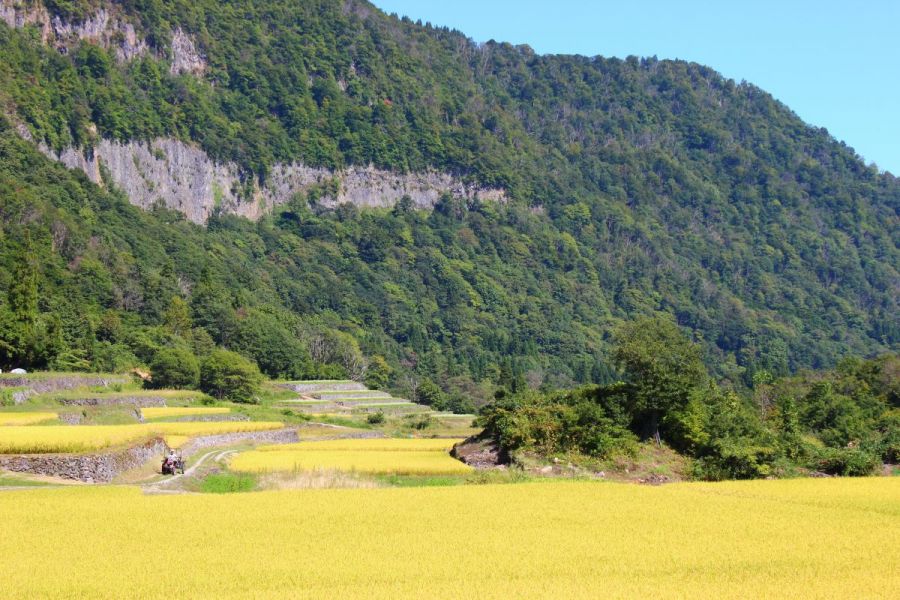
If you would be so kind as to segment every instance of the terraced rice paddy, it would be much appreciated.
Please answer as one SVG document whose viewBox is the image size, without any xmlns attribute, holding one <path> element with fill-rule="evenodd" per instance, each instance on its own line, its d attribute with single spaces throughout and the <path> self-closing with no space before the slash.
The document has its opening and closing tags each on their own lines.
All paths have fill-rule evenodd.
<svg viewBox="0 0 900 600">
<path fill-rule="evenodd" d="M 73 426 L 6 426 L 0 433 L 0 454 L 16 454 L 86 452 L 136 442 L 156 436 L 183 436 L 190 437 L 225 433 L 270 430 L 284 427 L 281 422 L 176 422 L 121 425 Z"/>
<path fill-rule="evenodd" d="M 0 426 L 21 425 L 27 425 L 49 421 L 58 419 L 58 414 L 54 412 L 18 412 L 16 413 L 0 413 Z M 2 439 L 2 434 L 0 434 L 0 439 Z"/>
<path fill-rule="evenodd" d="M 370 439 L 352 440 L 348 439 L 281 445 L 243 453 L 233 458 L 229 467 L 234 471 L 243 472 L 311 471 L 328 470 L 378 474 L 423 475 L 465 474 L 471 472 L 472 468 L 450 457 L 448 451 L 457 440 L 405 439 Z"/>
<path fill-rule="evenodd" d="M 313 398 L 327 400 L 342 400 L 355 401 L 368 399 L 373 400 L 392 398 L 390 394 L 376 390 L 348 390 L 346 391 L 322 391 L 314 392 L 310 394 Z"/>
<path fill-rule="evenodd" d="M 292 405 L 315 405 L 328 404 L 331 402 L 327 400 L 317 400 L 295 399 L 289 400 L 283 400 L 279 402 L 279 404 Z"/>
<path fill-rule="evenodd" d="M 308 414 L 351 414 L 374 412 L 383 412 L 391 414 L 404 414 L 416 412 L 428 412 L 429 408 L 401 398 L 396 398 L 384 391 L 367 389 L 363 384 L 351 381 L 299 381 L 279 383 L 280 386 L 295 390 L 303 396 L 295 399 L 281 400 L 276 405 L 280 407 L 298 409 Z"/>
<path fill-rule="evenodd" d="M 277 385 L 281 387 L 304 393 L 309 392 L 335 390 L 365 390 L 368 388 L 362 383 L 350 380 L 301 380 L 297 381 L 279 382 Z"/>
<path fill-rule="evenodd" d="M 149 407 L 140 409 L 143 419 L 149 419 L 186 416 L 198 416 L 216 414 L 226 414 L 230 412 L 230 408 L 226 407 Z"/>
<path fill-rule="evenodd" d="M 95 402 L 99 404 L 138 399 L 159 399 L 165 401 L 195 401 L 205 396 L 201 392 L 186 390 L 151 390 L 143 389 L 123 391 L 97 390 L 87 390 L 83 388 L 74 389 L 40 394 L 34 397 L 33 401 L 66 404 L 82 404 L 90 402 Z"/>
<path fill-rule="evenodd" d="M 0 493 L 0 512 L 4 517 L 4 533 L 0 538 L 2 595 L 11 598 L 135 597 L 148 598 L 451 598 L 900 598 L 900 478 L 852 479 L 763 481 L 710 484 L 679 484 L 657 487 L 585 482 L 552 482 L 520 485 L 289 491 L 231 495 L 148 496 L 133 488 L 81 487 Z"/>
<path fill-rule="evenodd" d="M 358 404 L 359 403 L 375 403 L 398 402 L 407 403 L 407 401 L 403 400 L 394 399 L 390 397 L 351 397 L 347 398 L 343 398 L 336 400 L 321 399 L 308 401 L 311 402 L 319 402 L 323 403 L 327 402 L 346 403 Z"/>
<path fill-rule="evenodd" d="M 380 408 L 385 407 L 408 406 L 421 406 L 407 401 L 388 401 L 386 402 L 357 402 L 355 406 L 357 408 Z"/>
</svg>

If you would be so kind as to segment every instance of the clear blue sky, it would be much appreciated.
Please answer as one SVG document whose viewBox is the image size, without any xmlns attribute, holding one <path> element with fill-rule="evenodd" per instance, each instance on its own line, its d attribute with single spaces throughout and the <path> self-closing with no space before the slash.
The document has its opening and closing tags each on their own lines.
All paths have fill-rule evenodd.
<svg viewBox="0 0 900 600">
<path fill-rule="evenodd" d="M 376 5 L 387 12 L 458 29 L 476 41 L 496 40 L 529 45 L 538 52 L 625 57 L 629 55 L 684 59 L 711 66 L 729 78 L 755 83 L 785 103 L 807 122 L 825 128 L 852 147 L 867 161 L 900 176 L 900 0 L 782 0 L 712 1 L 690 0 L 613 0 L 373 0 Z"/>
</svg>

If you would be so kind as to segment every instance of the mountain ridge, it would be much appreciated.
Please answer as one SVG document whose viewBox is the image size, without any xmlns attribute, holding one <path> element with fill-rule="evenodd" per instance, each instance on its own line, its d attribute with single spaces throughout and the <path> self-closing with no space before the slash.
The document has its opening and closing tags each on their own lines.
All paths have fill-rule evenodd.
<svg viewBox="0 0 900 600">
<path fill-rule="evenodd" d="M 85 18 L 102 9 L 131 26 L 149 50 L 123 62 L 112 49 L 78 39 L 63 53 L 42 43 L 39 28 L 0 28 L 2 102 L 11 121 L 50 154 L 123 146 L 144 150 L 117 157 L 122 173 L 152 160 L 158 139 L 204 152 L 212 165 L 232 165 L 233 201 L 261 219 L 256 229 L 213 214 L 217 199 L 209 184 L 187 212 L 196 223 L 209 219 L 211 232 L 189 234 L 196 247 L 220 248 L 225 230 L 246 248 L 232 257 L 252 272 L 242 283 L 223 273 L 228 309 L 238 315 L 260 309 L 302 320 L 328 314 L 328 327 L 352 336 L 366 355 L 385 355 L 397 375 L 413 373 L 461 389 L 527 372 L 536 382 L 583 381 L 609 376 L 606 339 L 612 324 L 635 315 L 664 311 L 703 339 L 718 376 L 748 382 L 757 370 L 786 373 L 802 367 L 831 365 L 848 352 L 869 355 L 896 347 L 900 340 L 897 299 L 900 288 L 900 182 L 865 165 L 846 145 L 805 124 L 785 106 L 751 84 L 737 84 L 698 64 L 650 59 L 536 55 L 527 48 L 489 42 L 478 46 L 457 32 L 393 18 L 364 2 L 170 2 L 34 2 L 56 18 Z M 361 171 L 364 190 L 368 173 L 391 174 L 370 197 L 380 207 L 371 212 L 343 207 L 329 175 Z M 324 174 L 322 179 L 283 195 L 278 207 L 263 211 L 249 202 L 290 163 Z M 433 207 L 432 213 L 413 217 L 395 202 L 409 193 L 398 181 L 427 172 L 450 184 L 432 185 L 427 202 L 413 199 L 412 206 Z M 166 289 L 191 302 L 205 262 L 198 258 L 165 271 Z M 175 179 L 177 172 L 152 176 L 141 192 L 119 178 L 131 201 L 151 209 L 148 219 L 172 220 L 155 209 L 151 188 Z M 262 269 L 269 261 L 316 273 L 308 284 L 319 298 Z M 203 72 L 173 69 L 173 48 L 184 44 L 180 30 L 204 62 Z M 82 290 L 98 321 L 105 310 L 127 317 L 130 309 Z M 493 208 L 465 190 L 503 190 L 503 203 Z M 142 328 L 160 325 L 161 312 L 137 309 Z M 10 265 L 21 234 L 10 225 L 5 260 Z M 114 273 L 115 253 L 111 249 L 95 268 Z M 128 275 L 124 281 L 146 295 L 144 276 Z M 78 266 L 69 266 L 59 290 L 79 278 Z M 36 230 L 33 238 L 53 249 L 52 236 Z M 215 342 L 230 344 L 228 332 L 210 331 Z M 293 334 L 302 346 L 309 338 L 300 325 Z M 268 291 L 249 298 L 241 284 Z M 330 287 L 355 298 L 328 298 Z M 104 184 L 98 164 L 92 178 Z M 258 241 L 280 239 L 282 248 Z"/>
</svg>

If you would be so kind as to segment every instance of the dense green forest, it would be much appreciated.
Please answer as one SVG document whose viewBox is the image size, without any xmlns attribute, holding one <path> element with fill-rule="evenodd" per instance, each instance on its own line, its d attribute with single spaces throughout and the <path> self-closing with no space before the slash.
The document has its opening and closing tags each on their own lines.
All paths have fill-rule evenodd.
<svg viewBox="0 0 900 600">
<path fill-rule="evenodd" d="M 461 33 L 388 16 L 361 0 L 269 1 L 54 0 L 43 3 L 52 13 L 77 23 L 102 5 L 137 27 L 153 51 L 130 62 L 117 62 L 114 51 L 85 41 L 65 54 L 42 44 L 37 29 L 0 27 L 0 97 L 8 116 L 0 140 L 0 368 L 121 369 L 150 364 L 162 349 L 178 347 L 203 358 L 220 345 L 252 357 L 270 377 L 368 377 L 375 383 L 461 410 L 491 398 L 496 389 L 554 388 L 619 379 L 609 340 L 614 327 L 638 316 L 666 312 L 701 341 L 702 359 L 717 381 L 739 391 L 802 368 L 830 368 L 846 355 L 873 356 L 900 345 L 900 181 L 864 164 L 854 152 L 750 84 L 735 83 L 698 64 L 653 59 L 547 56 L 503 43 L 474 44 Z M 102 189 L 48 161 L 13 132 L 15 122 L 52 148 L 89 147 L 100 137 L 124 140 L 170 136 L 200 145 L 211 157 L 240 164 L 248 181 L 264 179 L 275 162 L 297 160 L 317 166 L 369 165 L 402 172 L 433 168 L 508 191 L 507 204 L 468 203 L 448 196 L 427 213 L 402 202 L 392 209 L 320 208 L 314 195 L 298 198 L 257 223 L 221 214 L 201 228 L 168 211 L 140 212 L 115 189 Z M 176 27 L 193 36 L 207 64 L 203 75 L 170 75 L 171 38 Z"/>
<path fill-rule="evenodd" d="M 616 332 L 613 359 L 624 375 L 623 381 L 566 391 L 540 392 L 532 390 L 498 394 L 497 402 L 486 407 L 480 418 L 486 436 L 497 440 L 504 454 L 514 458 L 528 453 L 577 461 L 604 459 L 636 453 L 638 440 L 652 438 L 691 458 L 692 477 L 712 480 L 791 476 L 811 472 L 833 475 L 863 476 L 878 472 L 884 465 L 900 462 L 900 355 L 885 355 L 871 360 L 845 359 L 832 371 L 803 373 L 785 378 L 758 377 L 753 394 L 740 394 L 711 380 L 701 359 L 702 349 L 667 318 L 644 317 L 621 326 Z"/>
</svg>

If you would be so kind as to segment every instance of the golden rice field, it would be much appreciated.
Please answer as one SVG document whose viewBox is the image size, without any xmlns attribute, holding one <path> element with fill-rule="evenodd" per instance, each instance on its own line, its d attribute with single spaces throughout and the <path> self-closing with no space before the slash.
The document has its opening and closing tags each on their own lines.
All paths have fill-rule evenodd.
<svg viewBox="0 0 900 600">
<path fill-rule="evenodd" d="M 239 472 L 257 472 L 334 470 L 360 473 L 414 475 L 438 475 L 465 474 L 471 472 L 472 468 L 444 453 L 429 451 L 422 452 L 410 451 L 392 452 L 311 450 L 270 452 L 252 451 L 241 453 L 231 459 L 230 466 L 231 470 Z"/>
<path fill-rule="evenodd" d="M 331 470 L 378 474 L 429 475 L 465 474 L 471 472 L 472 468 L 450 457 L 447 452 L 458 440 L 434 439 L 340 439 L 268 446 L 240 454 L 231 460 L 230 469 L 241 472 L 271 472 Z"/>
<path fill-rule="evenodd" d="M 599 482 L 554 482 L 511 485 L 287 491 L 226 495 L 145 495 L 133 488 L 83 486 L 0 493 L 4 527 L 0 542 L 2 595 L 11 598 L 98 598 L 102 597 L 179 598 L 519 598 L 899 598 L 900 590 L 900 478 L 873 478 L 676 484 L 654 487 Z"/>
<path fill-rule="evenodd" d="M 230 412 L 230 408 L 226 407 L 149 407 L 140 409 L 143 419 L 150 419 L 170 417 L 221 414 L 225 414 Z"/>
<path fill-rule="evenodd" d="M 283 427 L 281 422 L 259 422 L 242 421 L 238 422 L 180 422 L 116 425 L 76 426 L 6 426 L 0 432 L 0 454 L 35 453 L 85 452 L 134 442 L 157 436 L 185 436 L 190 437 L 203 435 L 276 429 Z"/>
<path fill-rule="evenodd" d="M 190 437 L 185 435 L 165 435 L 164 438 L 167 445 L 171 448 L 175 449 L 180 448 L 190 440 Z"/>
<path fill-rule="evenodd" d="M 324 450 L 339 451 L 374 451 L 395 452 L 408 451 L 423 452 L 428 451 L 447 452 L 457 443 L 464 441 L 460 439 L 443 439 L 421 438 L 404 439 L 398 438 L 373 438 L 371 439 L 342 439 L 311 441 L 297 443 L 269 445 L 260 447 L 259 451 L 320 451 Z"/>
<path fill-rule="evenodd" d="M 57 420 L 58 414 L 54 412 L 19 412 L 17 413 L 0 413 L 0 426 L 17 425 L 26 425 L 51 420 Z"/>
</svg>

